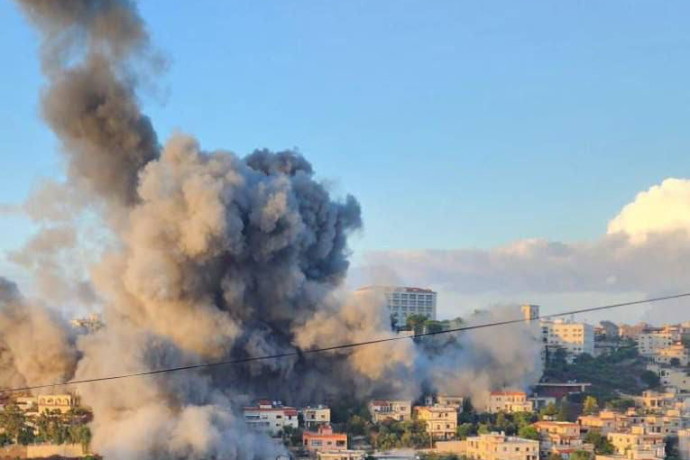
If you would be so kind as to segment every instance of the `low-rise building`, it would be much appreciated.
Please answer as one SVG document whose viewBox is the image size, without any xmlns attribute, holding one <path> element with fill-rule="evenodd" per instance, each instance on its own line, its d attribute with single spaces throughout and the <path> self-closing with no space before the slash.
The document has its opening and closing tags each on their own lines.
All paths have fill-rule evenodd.
<svg viewBox="0 0 690 460">
<path fill-rule="evenodd" d="M 455 408 L 443 406 L 415 406 L 416 419 L 426 422 L 426 431 L 432 439 L 449 439 L 455 437 L 457 428 L 457 422 L 458 414 Z"/>
<path fill-rule="evenodd" d="M 594 447 L 589 444 L 585 444 L 580 437 L 580 425 L 576 423 L 557 421 L 540 421 L 532 425 L 539 431 L 540 439 L 540 452 L 543 457 L 548 457 L 549 454 L 556 454 L 567 460 L 572 453 L 582 450 L 592 452 Z"/>
<path fill-rule="evenodd" d="M 305 428 L 312 428 L 321 424 L 330 424 L 331 418 L 331 411 L 329 407 L 321 405 L 320 406 L 302 408 L 301 411 Z"/>
<path fill-rule="evenodd" d="M 292 407 L 284 406 L 279 402 L 275 402 L 262 400 L 255 406 L 245 407 L 243 411 L 245 422 L 252 428 L 266 433 L 272 436 L 279 435 L 285 427 L 298 428 L 298 412 L 296 408 Z"/>
<path fill-rule="evenodd" d="M 406 400 L 375 400 L 370 402 L 368 406 L 370 414 L 374 423 L 379 423 L 389 419 L 399 421 L 411 420 L 412 408 L 412 401 Z"/>
<path fill-rule="evenodd" d="M 667 409 L 674 408 L 677 400 L 677 394 L 672 391 L 659 392 L 651 390 L 648 390 L 643 392 L 642 396 L 634 398 L 637 406 L 642 408 L 649 412 L 662 412 Z"/>
<path fill-rule="evenodd" d="M 627 417 L 623 414 L 612 411 L 605 410 L 596 415 L 584 415 L 579 417 L 577 422 L 580 426 L 581 433 L 586 433 L 593 431 L 600 433 L 604 436 L 611 432 L 623 430 L 627 425 Z"/>
<path fill-rule="evenodd" d="M 317 451 L 317 460 L 364 460 L 366 457 L 366 451 L 360 450 L 341 450 L 337 451 Z"/>
<path fill-rule="evenodd" d="M 310 452 L 329 451 L 345 451 L 348 449 L 347 440 L 347 434 L 343 433 L 335 433 L 330 425 L 319 425 L 317 432 L 313 432 L 305 431 L 302 436 L 303 440 L 303 447 Z"/>
<path fill-rule="evenodd" d="M 525 412 L 532 412 L 534 408 L 533 402 L 528 399 L 527 394 L 523 391 L 495 391 L 490 393 L 488 412 L 493 413 L 504 412 L 508 413 Z"/>
<path fill-rule="evenodd" d="M 464 457 L 475 460 L 538 460 L 540 452 L 539 441 L 530 440 L 506 435 L 502 433 L 490 433 L 468 438 L 465 442 L 465 448 Z"/>
<path fill-rule="evenodd" d="M 627 432 L 615 432 L 607 434 L 607 438 L 614 448 L 617 454 L 623 455 L 629 459 L 663 459 L 665 456 L 665 448 L 664 435 L 653 433 L 647 433 L 643 426 L 634 426 Z"/>
</svg>

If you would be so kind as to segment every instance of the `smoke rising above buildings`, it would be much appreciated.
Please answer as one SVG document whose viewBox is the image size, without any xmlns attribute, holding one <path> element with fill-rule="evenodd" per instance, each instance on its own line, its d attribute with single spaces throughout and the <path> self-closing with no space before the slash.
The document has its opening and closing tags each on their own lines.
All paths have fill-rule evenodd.
<svg viewBox="0 0 690 460">
<path fill-rule="evenodd" d="M 79 278 L 71 281 L 101 303 L 106 327 L 89 335 L 72 338 L 58 318 L 48 310 L 23 300 L 12 283 L 0 283 L 0 357 L 8 370 L 0 384 L 11 386 L 100 377 L 203 362 L 208 360 L 276 354 L 394 336 L 383 300 L 341 291 L 349 265 L 347 237 L 362 227 L 360 207 L 355 197 L 333 198 L 325 185 L 315 179 L 311 164 L 296 152 L 259 150 L 243 158 L 229 151 L 204 151 L 194 137 L 177 133 L 161 148 L 151 122 L 142 112 L 136 94 L 140 68 L 157 67 L 145 27 L 133 3 L 125 0 L 21 0 L 17 1 L 41 35 L 43 68 L 47 81 L 42 101 L 44 118 L 60 140 L 67 167 L 67 183 L 46 185 L 25 207 L 45 223 L 45 230 L 15 257 L 20 262 L 57 283 L 60 259 L 53 256 L 81 244 L 73 226 L 82 211 L 97 213 L 108 233 L 108 243 L 89 271 L 88 287 Z M 483 383 L 486 391 L 517 383 L 528 383 L 534 371 L 529 357 L 532 335 L 517 327 L 500 340 L 477 333 L 460 340 L 462 346 L 436 346 L 433 354 L 411 342 L 397 342 L 291 359 L 255 362 L 242 366 L 138 378 L 79 386 L 83 401 L 94 409 L 93 448 L 108 459 L 245 459 L 274 457 L 281 449 L 247 427 L 236 408 L 256 397 L 266 395 L 297 403 L 345 395 L 362 398 L 382 395 L 416 397 L 424 387 L 450 392 L 468 391 L 471 378 Z M 53 202 L 55 196 L 67 198 L 67 204 Z"/>
</svg>

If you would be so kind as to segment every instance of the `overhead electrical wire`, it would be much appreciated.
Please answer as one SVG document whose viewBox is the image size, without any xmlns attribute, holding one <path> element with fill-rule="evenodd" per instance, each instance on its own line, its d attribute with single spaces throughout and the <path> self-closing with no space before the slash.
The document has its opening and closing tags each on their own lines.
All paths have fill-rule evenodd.
<svg viewBox="0 0 690 460">
<path fill-rule="evenodd" d="M 27 392 L 34 390 L 101 382 L 156 375 L 190 370 L 242 364 L 252 362 L 285 358 L 348 349 L 394 341 L 415 339 L 424 337 L 468 331 L 541 320 L 594 312 L 690 297 L 690 292 L 639 300 L 579 309 L 531 318 L 522 318 L 463 326 L 455 328 L 427 332 L 411 335 L 391 337 L 305 350 L 298 350 L 282 353 L 211 362 L 143 371 L 139 372 L 45 384 L 39 384 L 16 388 L 0 389 L 0 394 L 5 393 Z"/>
</svg>

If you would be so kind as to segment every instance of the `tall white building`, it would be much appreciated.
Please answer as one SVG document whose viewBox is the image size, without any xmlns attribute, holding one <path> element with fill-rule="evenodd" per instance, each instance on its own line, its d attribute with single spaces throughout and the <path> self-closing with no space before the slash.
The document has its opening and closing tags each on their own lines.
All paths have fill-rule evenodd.
<svg viewBox="0 0 690 460">
<path fill-rule="evenodd" d="M 370 291 L 383 294 L 385 297 L 387 306 L 391 315 L 395 317 L 397 324 L 401 326 L 405 324 L 408 316 L 415 315 L 423 315 L 432 320 L 436 320 L 436 309 L 437 293 L 429 289 L 413 287 L 383 286 L 369 286 L 359 289 L 360 292 Z"/>
<path fill-rule="evenodd" d="M 579 355 L 585 353 L 594 356 L 594 327 L 588 324 L 562 320 L 554 321 L 541 321 L 542 332 L 542 336 L 545 346 L 549 349 L 563 348 L 569 355 Z"/>
</svg>

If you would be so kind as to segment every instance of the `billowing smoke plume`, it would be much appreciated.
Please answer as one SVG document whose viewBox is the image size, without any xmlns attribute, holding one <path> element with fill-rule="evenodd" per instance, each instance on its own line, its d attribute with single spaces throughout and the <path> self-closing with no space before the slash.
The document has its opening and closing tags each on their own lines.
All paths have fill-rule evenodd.
<svg viewBox="0 0 690 460">
<path fill-rule="evenodd" d="M 48 84 L 43 100 L 43 115 L 61 141 L 68 167 L 68 182 L 59 195 L 69 197 L 70 206 L 44 205 L 36 194 L 28 208 L 51 210 L 51 237 L 38 238 L 15 257 L 29 267 L 44 265 L 56 273 L 36 252 L 58 253 L 52 243 L 76 244 L 63 213 L 77 213 L 86 202 L 98 211 L 110 234 L 105 254 L 91 271 L 90 283 L 102 306 L 107 327 L 77 340 L 78 362 L 70 339 L 47 312 L 27 306 L 8 287 L 7 322 L 47 331 L 45 346 L 26 349 L 1 322 L 2 343 L 20 382 L 41 383 L 67 377 L 82 379 L 199 363 L 210 360 L 278 354 L 394 336 L 382 300 L 339 291 L 348 268 L 347 236 L 361 227 L 360 206 L 353 197 L 335 201 L 326 186 L 316 180 L 310 163 L 296 152 L 256 151 L 243 159 L 228 151 L 204 152 L 194 138 L 178 133 L 160 150 L 151 122 L 141 113 L 136 96 L 137 76 L 133 69 L 152 59 L 146 30 L 133 4 L 125 0 L 20 0 L 20 4 L 43 36 L 43 65 Z M 93 448 L 108 459 L 248 459 L 273 457 L 282 449 L 263 436 L 249 431 L 237 408 L 260 395 L 296 404 L 322 402 L 334 396 L 416 397 L 424 386 L 452 393 L 466 390 L 463 367 L 489 388 L 525 381 L 530 375 L 515 343 L 504 343 L 509 351 L 480 335 L 461 340 L 450 355 L 432 353 L 409 342 L 394 342 L 347 350 L 196 371 L 142 377 L 80 386 L 78 390 L 94 411 Z M 55 356 L 45 366 L 31 355 L 45 347 Z M 511 360 L 522 360 L 519 366 L 512 366 Z"/>
<path fill-rule="evenodd" d="M 488 398 L 491 391 L 506 389 L 525 389 L 540 380 L 542 372 L 540 333 L 538 323 L 521 323 L 487 328 L 481 328 L 453 335 L 434 337 L 434 345 L 440 352 L 424 354 L 420 360 L 436 390 L 446 394 L 458 394 L 470 397 L 476 408 L 484 409 L 488 403 Z M 520 309 L 515 307 L 497 307 L 489 311 L 475 313 L 469 321 L 468 326 L 487 324 L 520 318 Z"/>
<path fill-rule="evenodd" d="M 27 303 L 13 283 L 0 277 L 0 370 L 0 387 L 7 388 L 23 387 L 38 381 L 49 383 L 61 382 L 72 375 L 76 362 L 76 350 L 60 321 L 52 312 L 40 306 Z"/>
</svg>

